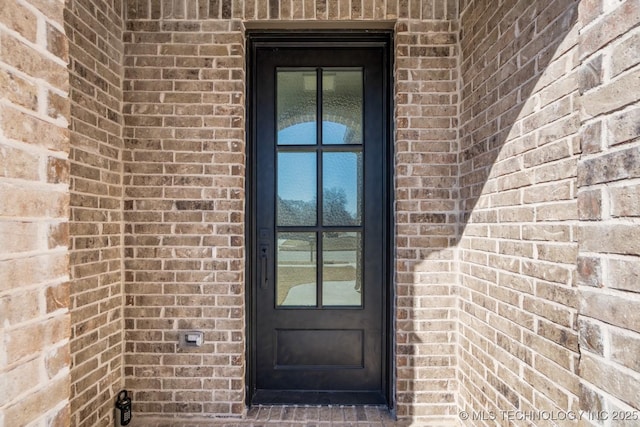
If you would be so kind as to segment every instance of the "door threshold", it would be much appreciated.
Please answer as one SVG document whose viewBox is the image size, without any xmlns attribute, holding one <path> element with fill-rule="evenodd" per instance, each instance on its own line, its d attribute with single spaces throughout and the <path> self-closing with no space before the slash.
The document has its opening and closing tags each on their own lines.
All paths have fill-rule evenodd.
<svg viewBox="0 0 640 427">
<path fill-rule="evenodd" d="M 252 406 L 255 405 L 310 405 L 325 406 L 329 405 L 376 406 L 387 406 L 387 401 L 383 394 L 377 391 L 371 392 L 354 392 L 352 391 L 346 392 L 302 391 L 294 390 L 288 391 L 256 390 L 251 401 Z"/>
</svg>

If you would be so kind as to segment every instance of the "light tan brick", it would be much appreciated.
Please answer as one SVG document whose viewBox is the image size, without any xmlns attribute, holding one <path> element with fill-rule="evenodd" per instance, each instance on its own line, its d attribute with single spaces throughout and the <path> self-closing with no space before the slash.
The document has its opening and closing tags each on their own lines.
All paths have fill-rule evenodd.
<svg viewBox="0 0 640 427">
<path fill-rule="evenodd" d="M 576 319 L 569 292 L 573 280 L 597 294 L 599 286 L 634 292 L 635 270 L 629 266 L 637 252 L 632 242 L 611 243 L 633 233 L 634 201 L 619 181 L 635 177 L 633 147 L 607 149 L 634 141 L 633 110 L 618 110 L 637 101 L 628 89 L 634 83 L 629 56 L 597 52 L 602 47 L 620 53 L 635 16 L 635 3 L 627 0 L 604 17 L 600 1 L 584 0 L 576 17 L 577 4 L 461 1 L 388 2 L 372 1 L 238 2 L 128 1 L 128 24 L 120 21 L 120 2 L 89 9 L 68 1 L 69 53 L 82 67 L 74 68 L 72 96 L 75 108 L 71 171 L 65 168 L 63 144 L 58 153 L 40 158 L 27 153 L 51 148 L 30 137 L 57 128 L 67 114 L 64 98 L 50 93 L 34 105 L 33 83 L 65 87 L 66 70 L 46 71 L 54 55 L 64 59 L 65 47 L 58 30 L 62 22 L 61 5 L 34 0 L 47 41 L 37 49 L 5 32 L 1 43 L 17 55 L 2 60 L 31 76 L 22 80 L 8 101 L 20 107 L 12 117 L 33 127 L 24 133 L 14 125 L 7 125 L 13 140 L 9 157 L 23 160 L 0 169 L 10 179 L 39 180 L 63 187 L 70 175 L 72 197 L 72 301 L 90 305 L 74 307 L 73 357 L 82 362 L 72 368 L 72 412 L 49 413 L 63 425 L 69 416 L 73 425 L 110 425 L 112 393 L 122 383 L 117 362 L 108 366 L 100 359 L 117 360 L 123 344 L 119 336 L 121 273 L 132 296 L 126 320 L 130 331 L 125 369 L 127 386 L 148 390 L 139 410 L 158 413 L 240 414 L 243 410 L 243 313 L 244 222 L 244 75 L 242 19 L 292 18 L 323 19 L 399 19 L 397 25 L 396 73 L 397 127 L 395 150 L 399 317 L 404 318 L 398 349 L 399 373 L 398 414 L 454 418 L 458 407 L 450 390 L 460 387 L 461 407 L 482 408 L 509 405 L 535 410 L 573 407 L 577 397 L 605 405 L 606 393 L 619 393 L 601 376 L 618 376 L 618 368 L 591 373 L 586 361 L 582 392 L 574 389 L 577 358 L 574 335 L 541 317 L 568 324 Z M 230 335 L 216 335 L 214 349 L 228 353 L 195 360 L 166 362 L 177 366 L 203 363 L 202 372 L 220 377 L 203 381 L 183 406 L 172 401 L 172 391 L 160 388 L 182 386 L 161 369 L 154 370 L 161 359 L 175 353 L 175 330 L 135 331 L 143 326 L 164 327 L 155 322 L 163 309 L 172 316 L 168 325 L 203 325 L 201 315 L 213 317 Z M 65 290 L 61 285 L 65 269 L 46 274 L 36 258 L 11 266 L 10 283 L 28 283 L 36 277 L 47 277 L 47 311 L 55 314 L 66 309 Z M 577 49 L 599 62 L 604 74 L 584 86 L 585 99 L 578 99 L 574 83 Z M 64 250 L 65 230 L 40 224 L 38 245 L 14 243 L 10 250 Z M 598 120 L 582 124 L 583 159 L 575 182 L 579 104 Z M 198 299 L 176 299 L 173 293 L 198 294 L 203 282 L 217 305 L 200 308 Z M 48 206 L 45 186 L 26 204 L 3 210 L 10 213 Z M 59 222 L 68 215 L 44 208 L 43 222 Z M 579 243 L 589 254 L 580 256 L 575 276 L 572 261 Z M 577 22 L 590 23 L 576 46 Z M 182 210 L 165 199 L 199 203 Z M 519 369 L 525 371 L 536 389 L 513 373 Z M 221 140 L 226 148 L 199 156 Z M 7 13 L 32 10 L 22 1 Z M 515 338 L 492 343 L 499 331 Z M 577 235 L 577 220 L 593 222 Z M 427 367 L 444 363 L 459 366 L 458 370 Z M 184 49 L 162 50 L 170 42 L 184 45 Z M 630 366 L 630 360 L 616 353 L 616 362 Z M 155 378 L 134 378 L 135 368 Z M 34 149 L 17 150 L 20 143 L 35 143 Z M 50 372 L 55 375 L 60 365 L 53 356 Z M 615 213 L 616 228 L 607 222 L 609 213 Z M 122 194 L 128 214 L 122 224 Z M 458 72 L 463 90 L 458 105 Z M 32 118 L 54 126 L 35 126 Z M 442 355 L 460 353 L 460 361 Z M 17 235 L 31 235 L 27 225 Z M 122 135 L 131 140 L 123 150 Z M 54 120 L 38 117 L 41 110 Z"/>
<path fill-rule="evenodd" d="M 606 141 L 609 146 L 615 146 L 624 143 L 631 142 L 640 138 L 640 130 L 638 127 L 638 123 L 640 123 L 640 106 L 634 106 L 618 114 L 614 115 L 609 118 L 607 122 L 607 134 Z"/>
<path fill-rule="evenodd" d="M 43 56 L 32 47 L 15 39 L 3 32 L 0 36 L 0 43 L 2 43 L 3 49 L 0 53 L 0 60 L 9 65 L 35 78 L 39 78 L 43 79 L 53 86 L 63 91 L 68 89 L 68 77 L 66 68 L 62 65 L 49 58 Z"/>
<path fill-rule="evenodd" d="M 578 186 L 585 186 L 633 178 L 637 177 L 640 173 L 640 168 L 637 167 L 637 158 L 640 157 L 640 147 L 631 145 L 621 150 L 612 152 L 580 162 L 578 166 Z"/>
<path fill-rule="evenodd" d="M 24 79 L 15 74 L 5 70 L 0 70 L 0 89 L 2 94 L 12 103 L 34 111 L 38 108 L 38 88 L 34 83 Z"/>
<path fill-rule="evenodd" d="M 631 298 L 619 293 L 612 295 L 605 294 L 591 289 L 584 289 L 581 294 L 580 313 L 585 316 L 595 318 L 606 322 L 632 331 L 639 332 L 640 328 L 637 317 L 640 316 L 638 309 L 640 302 L 637 298 Z"/>
<path fill-rule="evenodd" d="M 595 117 L 599 115 L 611 112 L 637 101 L 634 91 L 630 89 L 640 85 L 640 70 L 636 70 L 612 80 L 585 94 L 582 101 L 582 108 L 586 117 Z"/>
<path fill-rule="evenodd" d="M 37 26 L 37 18 L 29 9 L 15 0 L 0 0 L 0 21 L 12 30 L 16 31 L 22 36 L 32 42 L 36 42 Z"/>
<path fill-rule="evenodd" d="M 49 149 L 53 151 L 64 152 L 68 151 L 69 138 L 67 129 L 63 128 L 56 124 L 52 123 L 30 114 L 26 114 L 15 109 L 3 106 L 0 112 L 3 118 L 2 127 L 5 136 L 13 139 Z M 41 135 L 47 135 L 49 138 L 42 138 Z"/>
<path fill-rule="evenodd" d="M 0 214 L 5 216 L 26 217 L 40 217 L 61 218 L 65 217 L 68 211 L 68 197 L 63 191 L 50 189 L 45 186 L 32 188 L 13 186 L 0 186 L 0 197 L 5 201 L 0 208 Z"/>
<path fill-rule="evenodd" d="M 633 396 L 640 392 L 640 384 L 636 378 L 623 371 L 610 362 L 608 362 L 603 359 L 586 352 L 582 355 L 580 367 L 582 378 L 604 391 L 611 394 L 622 401 L 630 405 L 637 404 L 630 396 Z"/>
<path fill-rule="evenodd" d="M 638 240 L 640 232 L 633 224 L 615 224 L 610 225 L 602 224 L 587 224 L 580 226 L 578 239 L 581 243 L 581 251 L 600 252 L 620 254 L 636 255 L 640 254 L 640 241 Z"/>
<path fill-rule="evenodd" d="M 598 19 L 587 30 L 582 32 L 580 38 L 580 52 L 582 57 L 589 55 L 601 48 L 607 43 L 628 31 L 640 20 L 640 6 L 633 0 L 626 0 L 617 5 L 615 9 L 604 15 L 600 15 Z M 588 6 L 585 10 L 585 16 L 594 17 L 596 12 L 586 13 L 587 8 L 602 7 L 592 0 L 589 0 Z"/>
<path fill-rule="evenodd" d="M 607 279 L 606 283 L 608 287 L 633 292 L 637 292 L 640 287 L 640 265 L 635 257 L 619 259 L 612 258 L 607 261 Z"/>
</svg>

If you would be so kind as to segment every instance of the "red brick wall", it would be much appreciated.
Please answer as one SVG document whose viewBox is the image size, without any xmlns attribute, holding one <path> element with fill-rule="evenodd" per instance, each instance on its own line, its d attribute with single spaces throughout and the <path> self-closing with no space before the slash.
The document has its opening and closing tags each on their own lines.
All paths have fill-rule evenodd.
<svg viewBox="0 0 640 427">
<path fill-rule="evenodd" d="M 69 142 L 67 127 L 69 117 L 68 100 L 67 48 L 63 27 L 62 4 L 39 1 L 1 0 L 0 5 L 0 425 L 39 425 L 66 426 L 69 418 L 69 314 L 68 259 L 67 250 L 69 202 L 68 192 L 69 172 L 67 157 Z"/>
</svg>

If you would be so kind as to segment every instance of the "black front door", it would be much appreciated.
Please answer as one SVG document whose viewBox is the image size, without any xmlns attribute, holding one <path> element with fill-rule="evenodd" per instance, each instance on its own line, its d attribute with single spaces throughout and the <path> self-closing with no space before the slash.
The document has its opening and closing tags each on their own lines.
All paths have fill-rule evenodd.
<svg viewBox="0 0 640 427">
<path fill-rule="evenodd" d="M 388 145 L 387 104 L 387 41 L 338 42 L 335 38 L 331 41 L 255 40 L 252 45 L 251 90 L 253 188 L 252 209 L 252 326 L 251 403 L 336 403 L 375 404 L 386 403 L 387 323 L 387 179 L 386 149 Z"/>
</svg>

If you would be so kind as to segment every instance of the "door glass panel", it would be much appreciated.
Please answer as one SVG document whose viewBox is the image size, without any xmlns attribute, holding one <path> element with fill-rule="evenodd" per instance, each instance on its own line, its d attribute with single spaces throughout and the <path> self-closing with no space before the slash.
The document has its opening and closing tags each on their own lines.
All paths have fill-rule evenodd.
<svg viewBox="0 0 640 427">
<path fill-rule="evenodd" d="M 279 232 L 277 236 L 277 259 L 276 296 L 277 306 L 316 306 L 317 296 L 317 241 L 315 233 Z"/>
<path fill-rule="evenodd" d="M 325 69 L 322 74 L 323 78 L 322 101 L 322 144 L 362 144 L 363 114 L 363 81 L 362 70 L 358 69 L 347 70 L 343 69 Z"/>
<path fill-rule="evenodd" d="M 360 225 L 362 216 L 362 152 L 324 152 L 323 157 L 323 225 L 337 225 L 341 226 L 352 225 Z"/>
<path fill-rule="evenodd" d="M 282 226 L 311 226 L 316 225 L 317 209 L 317 176 L 316 153 L 288 152 L 279 152 L 277 159 L 277 225 Z"/>
<path fill-rule="evenodd" d="M 277 70 L 277 144 L 282 145 L 316 145 L 316 115 L 317 103 L 316 99 L 317 87 L 316 70 L 296 71 Z"/>
<path fill-rule="evenodd" d="M 323 232 L 323 281 L 322 286 L 323 306 L 362 306 L 362 271 L 361 267 L 362 241 L 360 232 Z"/>
</svg>

